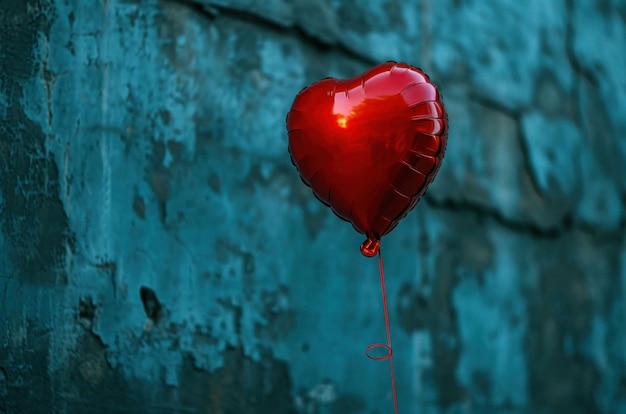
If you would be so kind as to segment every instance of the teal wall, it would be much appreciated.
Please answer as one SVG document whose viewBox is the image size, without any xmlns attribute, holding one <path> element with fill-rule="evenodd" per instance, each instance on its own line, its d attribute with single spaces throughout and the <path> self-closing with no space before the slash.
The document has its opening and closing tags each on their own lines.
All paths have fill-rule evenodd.
<svg viewBox="0 0 626 414">
<path fill-rule="evenodd" d="M 284 119 L 294 96 L 304 86 L 326 76 L 351 77 L 384 60 L 405 61 L 425 69 L 443 93 L 450 120 L 448 147 L 441 171 L 425 198 L 383 243 L 400 412 L 415 414 L 493 413 L 626 414 L 626 1 L 296 0 L 168 0 L 156 1 L 0 0 L 0 413 L 227 413 L 371 414 L 392 412 L 388 364 L 372 362 L 363 355 L 367 344 L 385 341 L 377 262 L 359 254 L 360 236 L 315 199 L 290 163 Z"/>
</svg>

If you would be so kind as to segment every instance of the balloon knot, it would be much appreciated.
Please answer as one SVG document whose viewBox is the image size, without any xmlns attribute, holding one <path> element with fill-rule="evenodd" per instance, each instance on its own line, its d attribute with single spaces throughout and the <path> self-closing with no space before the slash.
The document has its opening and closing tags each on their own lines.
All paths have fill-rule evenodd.
<svg viewBox="0 0 626 414">
<path fill-rule="evenodd" d="M 378 253 L 380 245 L 380 239 L 375 239 L 369 238 L 363 242 L 360 247 L 361 252 L 364 256 L 369 257 L 373 257 Z"/>
</svg>

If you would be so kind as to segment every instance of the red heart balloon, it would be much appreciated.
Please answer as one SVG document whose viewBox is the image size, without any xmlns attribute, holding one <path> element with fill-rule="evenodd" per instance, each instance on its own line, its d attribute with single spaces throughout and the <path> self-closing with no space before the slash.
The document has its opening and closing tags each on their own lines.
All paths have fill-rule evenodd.
<svg viewBox="0 0 626 414">
<path fill-rule="evenodd" d="M 357 231 L 367 236 L 367 240 L 361 245 L 361 252 L 368 258 L 377 254 L 381 237 L 389 233 L 416 204 L 436 175 L 444 155 L 447 138 L 447 117 L 440 93 L 422 70 L 403 63 L 388 62 L 379 65 L 359 76 L 345 80 L 326 78 L 304 89 L 297 95 L 287 116 L 287 125 L 291 158 L 303 181 L 311 187 L 316 197 L 331 208 L 338 217 L 351 222 Z"/>
</svg>

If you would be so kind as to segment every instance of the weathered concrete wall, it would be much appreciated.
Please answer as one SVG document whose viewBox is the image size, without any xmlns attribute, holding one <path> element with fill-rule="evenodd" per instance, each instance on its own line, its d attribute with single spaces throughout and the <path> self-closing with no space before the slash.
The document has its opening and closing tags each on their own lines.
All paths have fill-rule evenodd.
<svg viewBox="0 0 626 414">
<path fill-rule="evenodd" d="M 402 413 L 626 413 L 626 2 L 617 0 L 416 1 L 272 1 L 2 0 L 0 12 L 0 413 L 206 412 L 211 413 L 377 413 L 392 412 L 388 366 L 368 361 L 362 352 L 368 344 L 385 340 L 376 261 L 364 259 L 357 250 L 362 238 L 317 202 L 299 179 L 287 156 L 284 117 L 295 94 L 306 84 L 326 76 L 352 76 L 381 60 L 401 60 L 423 67 L 443 91 L 451 120 L 448 151 L 440 173 L 427 196 L 384 242 L 399 402 Z"/>
</svg>

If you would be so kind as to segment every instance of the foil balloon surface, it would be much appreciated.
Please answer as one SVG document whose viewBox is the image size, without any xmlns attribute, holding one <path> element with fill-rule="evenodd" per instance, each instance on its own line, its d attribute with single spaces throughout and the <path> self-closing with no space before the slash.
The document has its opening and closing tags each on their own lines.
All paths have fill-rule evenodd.
<svg viewBox="0 0 626 414">
<path fill-rule="evenodd" d="M 377 255 L 381 237 L 389 233 L 407 213 L 413 209 L 434 178 L 442 162 L 447 140 L 447 116 L 440 92 L 421 69 L 403 63 L 387 62 L 374 67 L 361 75 L 348 79 L 326 78 L 304 89 L 297 95 L 287 116 L 287 126 L 291 159 L 304 182 L 311 187 L 315 196 L 341 218 L 350 222 L 356 230 L 368 238 L 361 246 L 361 251 L 366 257 Z"/>
</svg>

